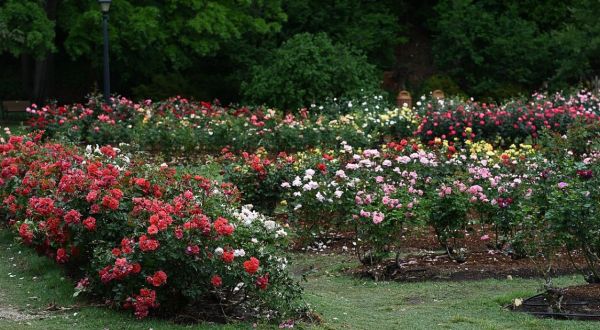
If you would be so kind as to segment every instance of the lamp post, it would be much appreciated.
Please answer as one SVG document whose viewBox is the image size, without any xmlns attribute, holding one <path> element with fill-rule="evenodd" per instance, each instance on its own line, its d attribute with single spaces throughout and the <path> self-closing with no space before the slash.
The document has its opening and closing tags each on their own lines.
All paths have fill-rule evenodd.
<svg viewBox="0 0 600 330">
<path fill-rule="evenodd" d="M 108 29 L 109 11 L 111 3 L 111 0 L 98 0 L 101 9 L 103 21 L 103 30 L 104 48 L 104 52 L 103 56 L 104 64 L 103 68 L 104 72 L 103 76 L 103 91 L 105 103 L 109 104 L 110 98 L 110 81 L 109 58 L 109 42 Z"/>
</svg>

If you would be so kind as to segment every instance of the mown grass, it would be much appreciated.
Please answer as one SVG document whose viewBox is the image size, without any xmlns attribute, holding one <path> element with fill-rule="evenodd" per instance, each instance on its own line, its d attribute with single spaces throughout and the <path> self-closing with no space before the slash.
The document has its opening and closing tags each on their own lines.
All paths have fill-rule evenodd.
<svg viewBox="0 0 600 330">
<path fill-rule="evenodd" d="M 533 279 L 492 280 L 456 282 L 393 283 L 354 278 L 344 274 L 343 269 L 357 265 L 351 255 L 300 255 L 294 256 L 292 272 L 298 276 L 305 275 L 305 301 L 323 317 L 323 323 L 316 325 L 299 324 L 298 328 L 333 329 L 426 329 L 430 328 L 461 329 L 597 329 L 600 325 L 594 322 L 545 320 L 537 319 L 525 314 L 512 312 L 503 307 L 516 298 L 524 298 L 535 294 L 541 281 Z M 72 297 L 73 284 L 52 261 L 36 256 L 31 250 L 13 242 L 12 235 L 3 229 L 0 233 L 0 317 L 3 310 L 17 311 L 31 319 L 17 321 L 0 318 L 0 329 L 244 329 L 254 327 L 249 322 L 229 325 L 210 324 L 178 325 L 167 320 L 149 319 L 141 321 L 135 319 L 130 313 L 93 305 L 88 299 Z M 569 285 L 583 283 L 579 276 L 569 276 L 556 279 L 558 285 Z M 257 328 L 276 328 L 276 325 L 258 324 Z M 49 306 L 55 306 L 56 311 L 47 311 Z"/>
<path fill-rule="evenodd" d="M 354 263 L 352 256 L 314 256 L 297 259 L 295 263 L 304 269 L 311 269 L 305 284 L 306 298 L 315 310 L 321 312 L 326 322 L 322 328 L 335 329 L 515 329 L 598 329 L 600 324 L 595 322 L 546 320 L 538 319 L 525 314 L 510 311 L 503 307 L 509 304 L 516 298 L 525 298 L 535 294 L 541 285 L 540 280 L 532 279 L 494 280 L 451 282 L 433 282 L 411 283 L 377 282 L 349 277 L 340 273 L 340 269 Z M 563 286 L 584 283 L 579 275 L 556 278 L 555 284 Z"/>
</svg>

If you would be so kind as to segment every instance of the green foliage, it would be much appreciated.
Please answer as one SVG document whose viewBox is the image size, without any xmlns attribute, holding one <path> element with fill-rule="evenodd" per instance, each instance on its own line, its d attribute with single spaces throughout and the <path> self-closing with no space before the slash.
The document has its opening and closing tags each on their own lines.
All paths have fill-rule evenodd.
<svg viewBox="0 0 600 330">
<path fill-rule="evenodd" d="M 552 48 L 552 57 L 556 59 L 556 69 L 552 77 L 552 81 L 560 87 L 564 87 L 566 82 L 574 82 L 589 78 L 597 74 L 600 67 L 600 23 L 597 18 L 600 8 L 598 1 L 584 0 L 576 1 L 576 6 L 571 7 L 569 12 L 572 13 L 572 21 L 568 22 L 565 27 L 553 35 L 556 44 L 561 46 Z"/>
<path fill-rule="evenodd" d="M 17 57 L 23 54 L 30 54 L 37 58 L 41 58 L 47 54 L 56 50 L 54 43 L 55 34 L 54 27 L 54 22 L 50 21 L 46 15 L 39 1 L 27 0 L 9 0 L 0 7 L 0 53 L 4 52 L 8 52 Z"/>
<path fill-rule="evenodd" d="M 476 96 L 485 95 L 500 97 L 504 96 L 506 85 L 511 85 L 509 92 L 516 90 L 523 90 L 542 81 L 549 73 L 551 66 L 548 62 L 550 48 L 545 36 L 538 28 L 534 22 L 519 17 L 516 6 L 494 6 L 494 2 L 474 2 L 470 0 L 446 0 L 438 3 L 434 8 L 439 16 L 433 23 L 434 37 L 433 50 L 436 64 L 442 69 L 446 71 Z"/>
<path fill-rule="evenodd" d="M 358 51 L 341 44 L 334 44 L 325 33 L 314 34 L 302 33 L 291 38 L 282 45 L 264 65 L 255 66 L 252 70 L 252 77 L 250 81 L 242 85 L 242 92 L 247 99 L 256 103 L 263 103 L 288 109 L 306 106 L 319 100 L 332 97 L 357 95 L 362 90 L 371 90 L 376 88 L 377 82 L 374 66 L 369 64 L 365 56 Z"/>
<path fill-rule="evenodd" d="M 303 1 L 285 1 L 285 10 L 288 14 L 289 19 L 282 32 L 286 38 L 302 32 L 316 33 L 323 32 L 327 33 L 333 41 L 351 45 L 355 48 L 365 52 L 370 62 L 381 68 L 389 68 L 394 62 L 394 49 L 398 44 L 407 41 L 401 34 L 405 27 L 400 24 L 399 11 L 408 6 L 401 6 L 395 1 L 371 1 L 349 0 L 331 2 L 315 0 L 305 0 Z"/>
<path fill-rule="evenodd" d="M 440 74 L 435 74 L 425 80 L 422 85 L 420 95 L 427 95 L 433 91 L 438 89 L 443 91 L 446 95 L 451 96 L 466 96 L 464 92 L 452 78 L 446 75 Z"/>
<path fill-rule="evenodd" d="M 437 17 L 431 20 L 433 39 L 433 52 L 437 66 L 459 82 L 460 86 L 475 96 L 490 96 L 496 98 L 520 94 L 527 90 L 547 87 L 553 89 L 564 88 L 570 84 L 587 80 L 596 75 L 600 66 L 599 56 L 600 52 L 600 25 L 597 21 L 597 14 L 600 10 L 600 5 L 597 1 L 585 0 L 557 1 L 501 1 L 443 0 L 434 6 Z"/>
<path fill-rule="evenodd" d="M 225 44 L 237 42 L 247 35 L 266 35 L 279 31 L 286 18 L 279 1 L 211 1 L 203 0 L 185 1 L 181 0 L 171 1 L 165 4 L 135 2 L 126 0 L 115 0 L 111 6 L 110 17 L 111 68 L 119 74 L 117 87 L 130 86 L 139 86 L 136 94 L 155 91 L 157 86 L 164 85 L 164 77 L 181 77 L 181 73 L 198 65 L 204 57 L 215 55 Z M 82 3 L 69 2 L 63 4 L 60 10 L 59 22 L 60 28 L 66 32 L 65 50 L 73 58 L 83 58 L 89 60 L 95 68 L 102 64 L 102 51 L 101 15 L 96 1 L 87 1 Z M 182 85 L 181 79 L 174 79 L 172 90 L 180 87 L 185 91 L 192 89 L 186 84 Z M 147 85 L 147 80 L 155 80 L 152 87 Z"/>
</svg>

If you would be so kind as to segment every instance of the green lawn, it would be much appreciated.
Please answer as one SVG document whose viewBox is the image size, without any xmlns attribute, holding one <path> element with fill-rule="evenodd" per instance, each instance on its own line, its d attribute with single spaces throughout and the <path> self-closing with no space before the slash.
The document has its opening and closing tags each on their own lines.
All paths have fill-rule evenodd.
<svg viewBox="0 0 600 330">
<path fill-rule="evenodd" d="M 312 328 L 321 329 L 427 329 L 431 328 L 462 329 L 597 329 L 600 324 L 584 322 L 541 320 L 526 315 L 505 310 L 502 306 L 517 298 L 522 298 L 535 294 L 541 283 L 537 280 L 493 280 L 461 282 L 391 283 L 356 279 L 342 274 L 344 268 L 355 265 L 354 259 L 349 255 L 319 256 L 295 255 L 293 272 L 307 275 L 305 299 L 316 311 L 323 315 L 324 323 Z M 216 329 L 250 329 L 252 324 L 218 325 L 205 324 L 190 326 L 177 325 L 163 320 L 153 320 L 137 321 L 130 313 L 111 310 L 104 307 L 95 307 L 83 298 L 72 298 L 72 284 L 50 260 L 37 256 L 28 249 L 14 243 L 6 229 L 0 232 L 0 329 Z M 580 277 L 561 277 L 556 282 L 562 285 L 582 283 Z M 273 328 L 273 326 L 258 325 L 258 328 Z M 56 306 L 52 312 L 47 310 L 50 305 Z"/>
</svg>

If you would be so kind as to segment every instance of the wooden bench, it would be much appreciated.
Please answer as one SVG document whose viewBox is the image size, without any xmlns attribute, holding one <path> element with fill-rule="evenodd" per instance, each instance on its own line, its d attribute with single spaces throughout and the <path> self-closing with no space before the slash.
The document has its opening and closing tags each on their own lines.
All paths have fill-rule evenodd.
<svg viewBox="0 0 600 330">
<path fill-rule="evenodd" d="M 7 114 L 12 113 L 26 113 L 26 109 L 31 105 L 31 102 L 27 100 L 9 100 L 5 101 L 2 101 L 1 113 L 2 119 L 5 119 Z"/>
</svg>

